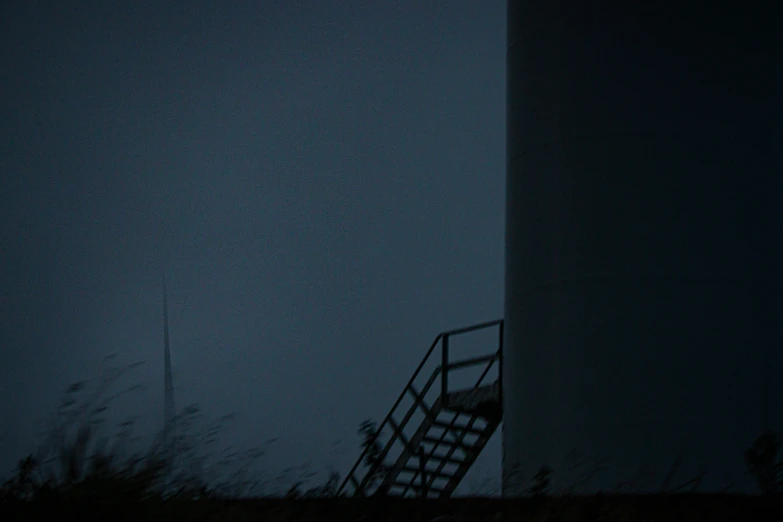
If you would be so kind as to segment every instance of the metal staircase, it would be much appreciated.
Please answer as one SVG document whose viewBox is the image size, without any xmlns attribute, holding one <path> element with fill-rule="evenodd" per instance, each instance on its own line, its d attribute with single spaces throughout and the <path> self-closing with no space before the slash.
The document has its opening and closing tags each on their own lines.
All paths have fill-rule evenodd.
<svg viewBox="0 0 783 522">
<path fill-rule="evenodd" d="M 386 428 L 390 431 L 389 438 L 373 462 L 367 465 L 368 446 L 360 456 L 338 490 L 338 495 L 353 496 L 386 495 L 390 496 L 449 497 L 457 487 L 502 420 L 502 354 L 503 320 L 501 319 L 442 333 L 438 335 L 389 413 L 377 429 L 376 437 L 380 438 Z M 492 352 L 486 355 L 450 362 L 449 357 L 449 341 L 458 335 L 497 329 Z M 449 390 L 450 374 L 457 370 L 471 369 L 482 371 L 475 383 L 453 391 Z M 440 363 L 432 369 L 429 377 L 420 388 L 416 384 L 418 377 L 426 374 L 427 363 L 437 364 L 438 359 L 430 358 L 440 344 Z M 494 367 L 498 376 L 493 380 L 487 376 Z"/>
</svg>

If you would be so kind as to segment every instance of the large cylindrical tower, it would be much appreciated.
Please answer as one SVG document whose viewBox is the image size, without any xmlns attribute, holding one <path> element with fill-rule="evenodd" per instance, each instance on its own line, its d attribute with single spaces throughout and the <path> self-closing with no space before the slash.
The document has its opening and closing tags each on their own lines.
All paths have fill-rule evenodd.
<svg viewBox="0 0 783 522">
<path fill-rule="evenodd" d="M 699 491 L 753 490 L 753 478 L 746 474 L 744 452 L 765 429 L 782 429 L 781 248 L 781 117 L 779 78 L 781 23 L 779 2 L 709 3 L 686 0 L 607 2 L 508 0 L 507 184 L 503 458 L 505 495 L 524 494 L 541 465 L 553 468 L 552 489 L 657 491 L 674 488 L 700 476 Z"/>
</svg>

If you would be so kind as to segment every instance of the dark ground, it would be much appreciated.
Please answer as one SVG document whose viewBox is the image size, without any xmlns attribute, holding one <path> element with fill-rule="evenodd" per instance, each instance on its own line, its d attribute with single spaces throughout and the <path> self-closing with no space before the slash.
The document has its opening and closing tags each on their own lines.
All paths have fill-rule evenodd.
<svg viewBox="0 0 783 522">
<path fill-rule="evenodd" d="M 721 495 L 704 495 L 684 494 L 665 496 L 615 496 L 569 497 L 537 500 L 510 500 L 471 498 L 426 501 L 391 499 L 243 500 L 221 501 L 217 500 L 121 505 L 46 503 L 13 506 L 7 504 L 0 508 L 0 520 L 108 520 L 233 521 L 317 521 L 429 522 L 433 521 L 494 522 L 517 520 L 574 522 L 579 521 L 734 521 L 743 522 L 762 521 L 783 522 L 783 497 L 768 498 Z"/>
</svg>

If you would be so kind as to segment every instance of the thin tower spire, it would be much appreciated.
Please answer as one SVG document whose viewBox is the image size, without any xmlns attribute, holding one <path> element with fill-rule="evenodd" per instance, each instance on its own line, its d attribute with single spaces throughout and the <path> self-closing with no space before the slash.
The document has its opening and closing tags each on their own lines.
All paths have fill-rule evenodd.
<svg viewBox="0 0 783 522">
<path fill-rule="evenodd" d="M 173 383 L 171 368 L 169 337 L 167 296 L 166 279 L 163 275 L 163 316 L 164 338 L 164 438 L 167 443 L 169 442 L 169 433 L 173 426 L 174 418 L 174 406 Z"/>
</svg>

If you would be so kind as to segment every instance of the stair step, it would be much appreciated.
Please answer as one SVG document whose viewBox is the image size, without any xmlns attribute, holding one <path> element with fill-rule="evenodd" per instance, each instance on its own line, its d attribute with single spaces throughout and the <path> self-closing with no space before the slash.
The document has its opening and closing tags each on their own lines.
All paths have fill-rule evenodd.
<svg viewBox="0 0 783 522">
<path fill-rule="evenodd" d="M 446 496 L 450 496 L 470 469 L 480 453 L 486 445 L 491 435 L 496 431 L 498 424 L 496 423 L 488 426 L 488 436 L 480 438 L 477 442 L 474 452 L 466 456 L 466 464 L 454 471 L 454 478 L 448 482 L 444 488 Z"/>
<path fill-rule="evenodd" d="M 465 432 L 481 436 L 485 433 L 485 430 L 474 428 L 468 428 L 468 427 L 455 424 L 452 424 L 448 422 L 440 421 L 437 420 L 432 423 L 432 425 L 449 430 L 465 431 Z"/>
<path fill-rule="evenodd" d="M 497 380 L 494 383 L 478 387 L 458 390 L 453 391 L 447 394 L 446 400 L 448 409 L 463 411 L 473 411 L 483 404 L 499 404 L 500 398 L 500 386 Z"/>
<path fill-rule="evenodd" d="M 428 460 L 433 460 L 444 461 L 455 464 L 460 465 L 468 459 L 457 459 L 452 456 L 448 457 L 443 455 L 432 454 L 434 455 L 427 455 Z"/>
<path fill-rule="evenodd" d="M 455 475 L 447 473 L 443 471 L 437 472 L 434 470 L 425 469 L 425 473 L 428 477 L 434 475 L 440 478 L 450 479 Z M 421 468 L 412 466 L 404 466 L 401 471 L 413 473 L 419 473 Z"/>
<path fill-rule="evenodd" d="M 471 451 L 471 446 L 462 442 L 457 442 L 446 439 L 442 439 L 437 437 L 426 436 L 421 440 L 440 446 L 445 446 L 450 448 L 456 446 L 464 451 L 468 452 Z"/>
</svg>

